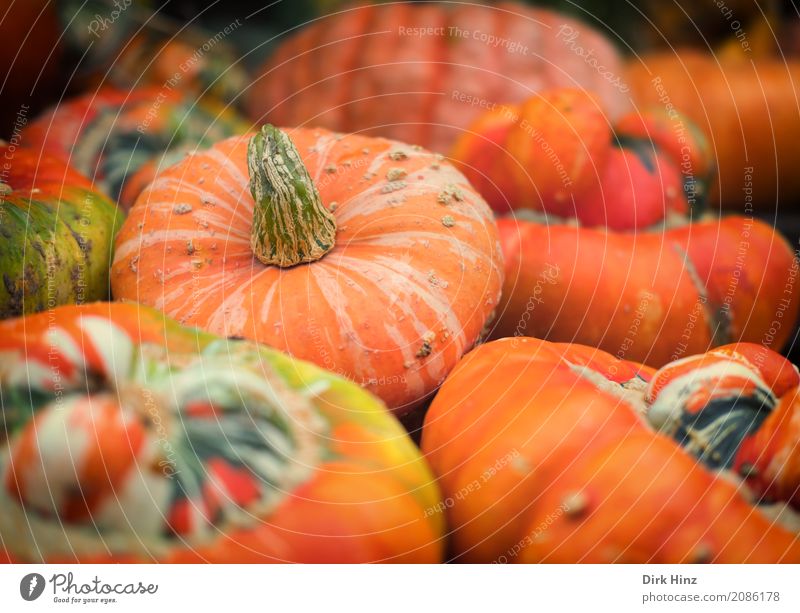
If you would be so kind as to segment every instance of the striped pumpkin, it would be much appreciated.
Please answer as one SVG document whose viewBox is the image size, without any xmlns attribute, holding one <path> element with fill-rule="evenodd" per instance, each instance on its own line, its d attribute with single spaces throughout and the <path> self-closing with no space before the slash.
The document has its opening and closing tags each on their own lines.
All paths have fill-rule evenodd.
<svg viewBox="0 0 800 613">
<path fill-rule="evenodd" d="M 141 189 L 154 177 L 158 169 L 181 159 L 187 152 L 232 135 L 244 133 L 249 125 L 231 109 L 207 98 L 198 101 L 168 87 L 143 87 L 128 91 L 106 88 L 94 93 L 85 94 L 55 106 L 30 123 L 23 133 L 25 146 L 42 148 L 63 159 L 94 180 L 126 210 L 130 207 Z"/>
<path fill-rule="evenodd" d="M 578 87 L 597 92 L 607 110 L 616 117 L 630 105 L 621 79 L 623 66 L 611 43 L 589 26 L 555 12 L 507 1 L 491 6 L 473 3 L 400 3 L 361 5 L 315 21 L 281 43 L 246 94 L 249 116 L 259 123 L 266 119 L 280 125 L 314 125 L 344 132 L 367 132 L 425 146 L 435 151 L 447 152 L 455 139 L 482 111 L 502 103 L 516 103 L 547 87 Z"/>
<path fill-rule="evenodd" d="M 8 562 L 89 563 L 114 562 L 438 562 L 442 556 L 442 515 L 428 511 L 439 502 L 437 487 L 419 452 L 381 402 L 353 384 L 309 364 L 245 341 L 230 341 L 180 326 L 156 311 L 130 304 L 96 303 L 0 322 L 0 381 L 3 433 L 0 445 L 0 560 Z"/>
<path fill-rule="evenodd" d="M 225 336 L 246 336 L 349 377 L 376 394 L 399 414 L 407 411 L 436 389 L 461 356 L 475 343 L 499 300 L 502 263 L 496 227 L 489 208 L 458 171 L 438 156 L 395 141 L 296 128 L 287 134 L 267 126 L 258 134 L 228 139 L 164 171 L 138 199 L 120 233 L 111 277 L 114 298 L 151 304 L 179 320 Z"/>
<path fill-rule="evenodd" d="M 783 505 L 757 506 L 759 501 L 789 501 L 779 493 L 798 487 L 797 427 L 797 371 L 772 351 L 753 345 L 726 347 L 722 352 L 683 363 L 683 378 L 618 359 L 602 351 L 583 346 L 558 344 L 531 338 L 507 338 L 482 345 L 461 361 L 444 383 L 427 413 L 421 445 L 442 487 L 451 535 L 453 560 L 475 562 L 534 562 L 559 563 L 800 562 L 800 539 L 775 518 L 786 509 Z M 784 474 L 771 497 L 755 495 L 733 475 L 721 476 L 707 469 L 679 445 L 646 425 L 645 414 L 653 420 L 664 407 L 675 417 L 700 408 L 704 400 L 726 399 L 727 427 L 737 424 L 736 395 L 741 391 L 743 403 L 758 397 L 756 382 L 767 393 L 782 397 L 792 408 L 762 422 L 757 450 L 763 454 L 764 478 Z M 734 388 L 725 389 L 733 380 L 717 367 L 715 379 L 703 366 L 709 359 L 738 363 L 738 371 L 728 365 L 727 375 L 742 375 Z M 693 436 L 676 438 L 692 452 Z M 736 430 L 741 435 L 747 432 L 740 422 Z M 724 421 L 722 405 L 715 417 Z M 784 422 L 780 430 L 766 426 Z"/>
<path fill-rule="evenodd" d="M 0 159 L 4 160 L 0 179 L 0 319 L 50 309 L 60 305 L 107 299 L 109 295 L 109 269 L 112 257 L 114 234 L 122 223 L 123 213 L 86 178 L 57 158 L 41 152 L 16 148 L 14 144 L 0 145 Z"/>
</svg>

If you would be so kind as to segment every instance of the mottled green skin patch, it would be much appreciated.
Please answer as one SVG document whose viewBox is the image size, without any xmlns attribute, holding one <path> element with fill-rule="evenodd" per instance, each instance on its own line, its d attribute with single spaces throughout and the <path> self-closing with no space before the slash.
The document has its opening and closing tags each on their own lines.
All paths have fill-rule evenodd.
<svg viewBox="0 0 800 613">
<path fill-rule="evenodd" d="M 0 199 L 0 319 L 37 312 L 65 304 L 83 303 L 109 298 L 109 274 L 113 253 L 113 239 L 123 220 L 123 214 L 111 201 L 95 192 L 82 189 L 65 187 L 60 199 L 55 197 L 32 198 L 10 195 Z"/>
</svg>

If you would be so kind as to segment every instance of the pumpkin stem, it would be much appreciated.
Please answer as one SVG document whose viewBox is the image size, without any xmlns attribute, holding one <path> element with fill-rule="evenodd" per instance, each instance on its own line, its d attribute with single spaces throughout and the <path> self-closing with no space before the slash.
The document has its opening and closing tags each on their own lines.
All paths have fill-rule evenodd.
<svg viewBox="0 0 800 613">
<path fill-rule="evenodd" d="M 10 185 L 1 180 L 0 181 L 0 200 L 2 200 L 6 195 L 10 194 L 13 190 Z"/>
<path fill-rule="evenodd" d="M 324 207 L 319 194 L 296 148 L 286 133 L 267 123 L 250 141 L 248 147 L 248 165 L 250 181 L 250 190 L 255 202 L 251 238 L 251 246 L 257 259 L 266 265 L 275 265 L 283 268 L 315 261 L 323 257 L 335 245 L 336 222 L 332 214 Z"/>
</svg>

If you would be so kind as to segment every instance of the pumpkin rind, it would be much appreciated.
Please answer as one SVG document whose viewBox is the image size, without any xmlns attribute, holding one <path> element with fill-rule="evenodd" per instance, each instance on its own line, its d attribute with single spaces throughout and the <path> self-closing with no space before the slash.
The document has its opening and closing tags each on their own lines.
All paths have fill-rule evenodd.
<svg viewBox="0 0 800 613">
<path fill-rule="evenodd" d="M 0 323 L 4 431 L 0 476 L 2 558 L 15 562 L 361 562 L 394 561 L 437 562 L 441 556 L 442 514 L 425 512 L 440 501 L 434 480 L 408 436 L 374 396 L 323 370 L 252 343 L 219 339 L 197 330 L 183 328 L 151 309 L 129 304 L 94 303 Z"/>
<path fill-rule="evenodd" d="M 90 302 L 109 298 L 109 269 L 112 257 L 114 235 L 122 223 L 123 215 L 108 198 L 95 189 L 87 179 L 54 157 L 42 153 L 0 146 L 0 155 L 9 161 L 0 202 L 0 319 L 50 309 L 63 304 Z"/>
<path fill-rule="evenodd" d="M 439 157 L 418 148 L 389 140 L 295 128 L 288 132 L 337 227 L 336 244 L 321 260 L 285 269 L 260 264 L 250 248 L 254 202 L 250 193 L 247 158 L 249 136 L 228 139 L 164 171 L 138 200 L 118 238 L 112 277 L 113 296 L 156 306 L 181 321 L 226 336 L 242 336 L 273 346 L 353 379 L 383 399 L 397 413 L 407 412 L 435 389 L 460 357 L 475 343 L 498 302 L 503 270 L 496 228 L 490 209 L 459 172 Z"/>
<path fill-rule="evenodd" d="M 746 211 L 756 208 L 773 211 L 779 203 L 790 203 L 800 198 L 800 179 L 794 164 L 797 143 L 800 139 L 800 115 L 796 97 L 797 83 L 800 76 L 800 63 L 778 57 L 723 57 L 717 54 L 686 49 L 640 56 L 631 60 L 626 69 L 625 80 L 630 86 L 632 96 L 638 106 L 661 105 L 667 103 L 685 114 L 704 130 L 709 137 L 718 166 L 718 179 L 710 195 L 713 209 L 720 205 L 734 211 Z"/>
</svg>

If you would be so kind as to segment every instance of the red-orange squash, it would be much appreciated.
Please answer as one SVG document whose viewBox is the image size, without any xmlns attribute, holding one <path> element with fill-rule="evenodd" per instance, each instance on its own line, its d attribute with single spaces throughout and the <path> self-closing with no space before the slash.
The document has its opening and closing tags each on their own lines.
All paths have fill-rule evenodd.
<svg viewBox="0 0 800 613">
<path fill-rule="evenodd" d="M 395 412 L 404 413 L 435 390 L 460 357 L 475 343 L 498 303 L 503 274 L 496 227 L 490 209 L 456 169 L 433 153 L 394 141 L 302 128 L 283 132 L 268 126 L 256 134 L 225 140 L 164 171 L 138 199 L 118 237 L 111 284 L 115 299 L 138 301 L 161 309 L 178 320 L 226 336 L 246 336 L 351 378 L 383 399 Z"/>
<path fill-rule="evenodd" d="M 770 516 L 776 508 L 760 510 L 740 482 L 713 474 L 667 437 L 655 432 L 644 422 L 653 398 L 657 396 L 661 374 L 587 347 L 556 344 L 530 338 L 507 338 L 480 346 L 459 363 L 442 386 L 426 416 L 421 445 L 441 485 L 451 533 L 452 559 L 473 562 L 630 562 L 643 563 L 712 562 L 800 562 L 800 539 Z M 751 346 L 727 348 L 727 355 L 713 357 L 745 367 L 752 378 L 763 372 L 772 373 L 770 393 L 792 395 L 799 380 L 795 369 L 771 351 Z M 776 449 L 769 460 L 797 475 L 798 458 Z M 708 397 L 727 382 L 724 369 L 698 386 Z M 673 395 L 669 405 L 677 410 L 696 399 Z M 762 369 L 747 360 L 759 351 L 764 353 Z M 733 416 L 737 407 L 731 399 L 727 412 Z M 754 388 L 741 387 L 742 395 Z M 671 394 L 660 387 L 665 399 Z"/>
<path fill-rule="evenodd" d="M 266 119 L 278 125 L 319 126 L 344 132 L 367 132 L 425 146 L 439 152 L 447 152 L 458 135 L 482 112 L 499 104 L 516 103 L 547 87 L 578 87 L 597 92 L 609 112 L 616 117 L 631 104 L 621 79 L 623 64 L 610 42 L 588 25 L 552 11 L 502 1 L 494 6 L 474 3 L 396 3 L 356 6 L 312 22 L 280 44 L 246 94 L 250 118 L 260 123 Z"/>
<path fill-rule="evenodd" d="M 629 230 L 649 227 L 676 215 L 697 214 L 704 208 L 714 158 L 703 135 L 688 119 L 675 112 L 667 113 L 662 109 L 646 109 L 626 114 L 613 124 L 594 94 L 581 89 L 567 88 L 543 91 L 518 105 L 506 105 L 481 115 L 457 141 L 451 153 L 458 166 L 498 213 L 522 210 L 530 210 L 564 218 L 574 218 L 583 225 L 606 227 L 613 230 Z"/>
<path fill-rule="evenodd" d="M 347 381 L 314 366 L 249 342 L 220 339 L 196 329 L 184 328 L 152 309 L 121 303 L 96 303 L 0 322 L 0 383 L 3 401 L 0 416 L 0 561 L 20 563 L 99 563 L 436 562 L 442 560 L 442 514 L 428 511 L 440 503 L 436 485 L 418 450 L 378 399 Z"/>
<path fill-rule="evenodd" d="M 800 288 L 798 262 L 786 241 L 769 225 L 751 218 L 736 216 L 722 219 L 702 221 L 662 231 L 627 234 L 563 224 L 545 224 L 505 218 L 498 221 L 506 269 L 502 303 L 493 333 L 495 337 L 524 335 L 594 345 L 618 357 L 660 366 L 675 359 L 734 341 L 755 342 L 779 351 L 790 340 L 800 309 Z"/>
</svg>

